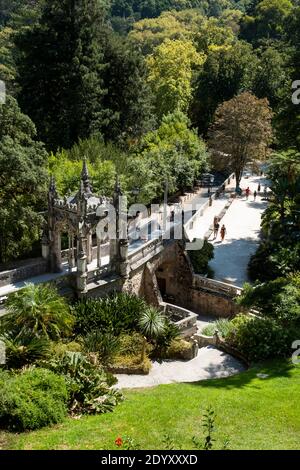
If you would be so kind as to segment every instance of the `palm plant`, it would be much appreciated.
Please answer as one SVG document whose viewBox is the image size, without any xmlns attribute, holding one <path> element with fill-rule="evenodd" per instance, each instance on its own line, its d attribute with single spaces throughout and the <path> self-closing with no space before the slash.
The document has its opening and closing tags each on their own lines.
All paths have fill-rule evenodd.
<svg viewBox="0 0 300 470">
<path fill-rule="evenodd" d="M 26 287 L 11 295 L 8 300 L 7 305 L 8 313 L 0 318 L 0 333 L 4 334 L 8 333 L 16 338 L 24 338 L 27 336 L 44 337 L 48 339 L 56 340 L 62 336 L 70 334 L 74 323 L 73 317 L 70 312 L 69 307 L 65 299 L 58 294 L 55 288 L 45 284 L 36 285 L 29 283 Z"/>
<path fill-rule="evenodd" d="M 24 366 L 48 357 L 50 354 L 50 343 L 45 337 L 38 338 L 34 336 L 29 335 L 23 338 L 19 337 L 12 337 L 8 334 L 1 337 L 1 339 L 5 345 L 5 349 L 6 359 L 5 366 L 8 368 L 21 368 Z"/>
</svg>

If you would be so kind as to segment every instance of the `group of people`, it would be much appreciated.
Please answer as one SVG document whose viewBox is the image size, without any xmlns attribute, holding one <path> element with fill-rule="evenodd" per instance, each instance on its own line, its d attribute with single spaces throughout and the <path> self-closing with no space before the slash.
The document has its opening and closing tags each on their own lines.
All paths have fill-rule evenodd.
<svg viewBox="0 0 300 470">
<path fill-rule="evenodd" d="M 226 232 L 226 228 L 224 224 L 223 224 L 220 230 L 220 221 L 220 220 L 218 216 L 215 216 L 214 219 L 214 225 L 213 223 L 214 229 L 214 240 L 216 240 L 219 232 L 219 229 L 220 231 L 221 241 L 223 242 L 225 238 Z"/>
<path fill-rule="evenodd" d="M 249 198 L 250 193 L 251 194 L 250 188 L 248 186 L 245 191 L 246 196 L 246 200 L 250 199 Z M 256 189 L 253 193 L 254 201 L 256 201 L 257 195 L 259 191 L 260 193 L 260 185 L 259 183 L 258 190 L 257 192 Z"/>
<path fill-rule="evenodd" d="M 261 194 L 261 183 L 259 183 L 256 191 L 255 189 L 253 193 L 254 201 L 256 201 L 257 196 L 260 192 Z M 246 196 L 246 200 L 248 200 L 249 196 L 251 193 L 250 189 L 248 186 L 247 189 L 245 191 Z M 263 192 L 263 196 L 265 200 L 267 197 L 267 186 L 265 186 Z"/>
</svg>

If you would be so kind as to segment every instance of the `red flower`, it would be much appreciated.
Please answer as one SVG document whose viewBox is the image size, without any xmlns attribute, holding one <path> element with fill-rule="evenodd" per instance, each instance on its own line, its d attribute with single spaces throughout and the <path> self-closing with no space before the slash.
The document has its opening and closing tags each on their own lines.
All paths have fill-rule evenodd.
<svg viewBox="0 0 300 470">
<path fill-rule="evenodd" d="M 118 437 L 115 441 L 116 446 L 121 447 L 123 445 L 123 441 L 121 437 Z"/>
</svg>

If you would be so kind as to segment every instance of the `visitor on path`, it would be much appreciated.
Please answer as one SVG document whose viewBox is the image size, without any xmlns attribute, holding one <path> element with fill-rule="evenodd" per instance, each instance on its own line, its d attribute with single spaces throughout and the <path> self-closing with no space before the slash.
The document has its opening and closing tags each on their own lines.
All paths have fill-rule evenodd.
<svg viewBox="0 0 300 470">
<path fill-rule="evenodd" d="M 254 201 L 256 201 L 257 193 L 256 189 L 254 192 Z"/>
<path fill-rule="evenodd" d="M 267 188 L 265 185 L 264 192 L 264 198 L 266 201 L 267 197 Z"/>
<path fill-rule="evenodd" d="M 220 219 L 216 218 L 216 222 L 214 224 L 214 241 L 217 238 L 219 230 L 220 224 L 219 225 L 219 220 Z"/>
<path fill-rule="evenodd" d="M 248 200 L 250 193 L 250 189 L 251 188 L 247 187 L 246 192 L 246 199 Z"/>
<path fill-rule="evenodd" d="M 261 189 L 261 183 L 259 183 L 258 186 L 258 193 L 260 193 Z"/>
<path fill-rule="evenodd" d="M 224 224 L 222 225 L 224 226 L 222 226 L 220 234 L 221 234 L 221 241 L 223 242 L 225 238 L 226 232 L 226 228 Z"/>
</svg>

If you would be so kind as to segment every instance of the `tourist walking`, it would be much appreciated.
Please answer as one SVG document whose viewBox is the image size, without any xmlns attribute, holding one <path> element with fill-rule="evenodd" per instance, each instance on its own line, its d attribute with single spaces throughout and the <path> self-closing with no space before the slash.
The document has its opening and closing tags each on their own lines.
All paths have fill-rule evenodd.
<svg viewBox="0 0 300 470">
<path fill-rule="evenodd" d="M 216 239 L 218 235 L 219 229 L 220 226 L 218 217 L 215 218 L 214 227 L 214 239 Z"/>
<path fill-rule="evenodd" d="M 258 186 L 258 193 L 260 193 L 261 189 L 261 183 L 259 183 Z"/>
<path fill-rule="evenodd" d="M 254 192 L 254 201 L 256 201 L 257 193 L 256 189 Z"/>
<path fill-rule="evenodd" d="M 226 233 L 227 231 L 225 226 L 223 223 L 223 227 L 222 225 L 220 233 L 221 235 L 221 241 L 223 242 L 225 238 Z"/>
<path fill-rule="evenodd" d="M 250 188 L 248 186 L 245 192 L 246 194 L 246 199 L 248 200 L 250 192 Z"/>
</svg>

